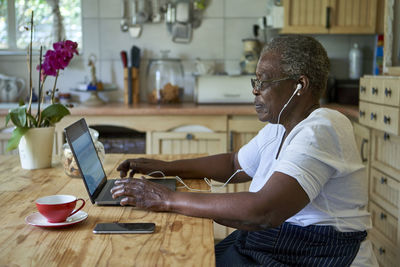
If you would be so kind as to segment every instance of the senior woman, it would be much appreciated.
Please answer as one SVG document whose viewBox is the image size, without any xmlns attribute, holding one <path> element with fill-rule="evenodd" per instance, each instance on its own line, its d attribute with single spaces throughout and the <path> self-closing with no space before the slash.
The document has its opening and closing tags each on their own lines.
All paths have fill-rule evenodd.
<svg viewBox="0 0 400 267">
<path fill-rule="evenodd" d="M 117 169 L 122 177 L 136 173 L 148 174 L 153 171 L 161 171 L 166 175 L 176 175 L 187 178 L 210 177 L 224 183 L 233 173 L 238 172 L 231 181 L 235 183 L 251 181 L 249 192 L 231 193 L 212 193 L 173 192 L 166 188 L 143 179 L 121 179 L 112 190 L 114 197 L 124 196 L 120 205 L 132 205 L 149 210 L 175 212 L 186 215 L 212 219 L 221 224 L 238 229 L 217 245 L 215 249 L 217 266 L 239 266 L 244 265 L 283 266 L 287 265 L 310 266 L 366 266 L 376 264 L 370 244 L 362 241 L 367 237 L 366 231 L 371 225 L 370 216 L 366 209 L 367 199 L 367 186 L 365 169 L 358 154 L 350 121 L 342 113 L 319 106 L 319 99 L 326 86 L 329 70 L 329 60 L 325 50 L 320 43 L 311 37 L 293 35 L 277 37 L 263 49 L 256 70 L 256 78 L 251 79 L 255 107 L 259 120 L 268 123 L 251 141 L 236 153 L 228 153 L 193 159 L 168 162 L 148 159 L 130 159 L 121 163 Z"/>
</svg>

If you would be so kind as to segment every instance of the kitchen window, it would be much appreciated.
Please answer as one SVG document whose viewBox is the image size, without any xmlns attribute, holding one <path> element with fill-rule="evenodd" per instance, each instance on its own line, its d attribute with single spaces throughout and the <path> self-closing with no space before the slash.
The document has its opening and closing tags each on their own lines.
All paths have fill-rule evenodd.
<svg viewBox="0 0 400 267">
<path fill-rule="evenodd" d="M 78 42 L 80 48 L 82 44 L 81 0 L 0 0 L 0 54 L 25 54 L 29 43 L 30 33 L 25 27 L 30 27 L 31 10 L 34 10 L 34 24 L 33 47 L 37 48 L 42 45 L 46 49 L 51 48 L 51 44 L 56 41 L 68 39 Z"/>
</svg>

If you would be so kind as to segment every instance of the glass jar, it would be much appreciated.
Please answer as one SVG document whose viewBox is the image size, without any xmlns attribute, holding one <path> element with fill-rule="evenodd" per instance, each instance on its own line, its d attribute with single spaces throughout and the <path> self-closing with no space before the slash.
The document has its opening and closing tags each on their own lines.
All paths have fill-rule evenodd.
<svg viewBox="0 0 400 267">
<path fill-rule="evenodd" d="M 147 90 L 148 102 L 152 104 L 178 103 L 182 101 L 184 92 L 184 75 L 183 66 L 180 59 L 168 58 L 165 51 L 161 59 L 151 59 L 148 66 L 147 71 Z"/>
<path fill-rule="evenodd" d="M 63 165 L 64 169 L 64 171 L 68 176 L 76 178 L 80 178 L 81 176 L 76 162 L 70 147 L 68 143 L 64 143 L 62 147 L 61 161 Z M 91 128 L 89 128 L 90 133 L 98 155 L 102 163 L 104 163 L 105 155 L 105 150 L 103 145 L 99 140 L 98 142 L 99 132 Z"/>
</svg>

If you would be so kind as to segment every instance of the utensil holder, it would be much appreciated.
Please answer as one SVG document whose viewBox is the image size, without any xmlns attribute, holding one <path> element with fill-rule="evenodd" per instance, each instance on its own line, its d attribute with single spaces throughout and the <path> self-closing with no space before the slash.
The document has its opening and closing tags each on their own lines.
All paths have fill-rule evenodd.
<svg viewBox="0 0 400 267">
<path fill-rule="evenodd" d="M 139 70 L 136 68 L 132 67 L 130 68 L 124 68 L 124 103 L 127 105 L 134 104 L 138 104 L 139 102 Z"/>
</svg>

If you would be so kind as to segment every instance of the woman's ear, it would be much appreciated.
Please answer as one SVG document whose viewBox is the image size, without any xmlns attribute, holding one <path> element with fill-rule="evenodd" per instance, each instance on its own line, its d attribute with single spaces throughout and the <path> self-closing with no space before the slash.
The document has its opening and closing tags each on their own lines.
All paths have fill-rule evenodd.
<svg viewBox="0 0 400 267">
<path fill-rule="evenodd" d="M 301 75 L 297 81 L 296 85 L 297 95 L 299 95 L 303 94 L 309 90 L 309 78 L 307 76 L 303 75 Z M 302 87 L 299 89 L 297 88 Z"/>
</svg>

